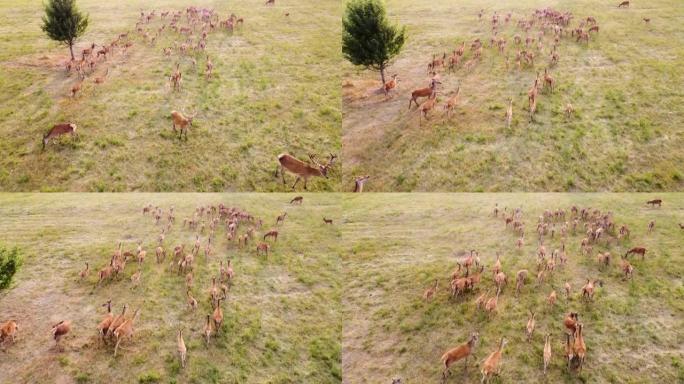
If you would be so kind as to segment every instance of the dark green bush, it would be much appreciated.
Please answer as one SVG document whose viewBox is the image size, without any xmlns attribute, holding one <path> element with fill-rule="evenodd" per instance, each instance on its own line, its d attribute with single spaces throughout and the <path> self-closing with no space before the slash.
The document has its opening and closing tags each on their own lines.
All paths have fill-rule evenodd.
<svg viewBox="0 0 684 384">
<path fill-rule="evenodd" d="M 14 275 L 19 267 L 19 251 L 16 247 L 11 249 L 5 248 L 7 247 L 0 246 L 0 290 L 7 288 L 10 284 Z"/>
</svg>

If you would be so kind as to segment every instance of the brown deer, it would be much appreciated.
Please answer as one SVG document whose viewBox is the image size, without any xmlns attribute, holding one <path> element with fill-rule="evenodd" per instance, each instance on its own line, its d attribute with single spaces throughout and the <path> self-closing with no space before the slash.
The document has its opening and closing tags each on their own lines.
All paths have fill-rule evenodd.
<svg viewBox="0 0 684 384">
<path fill-rule="evenodd" d="M 450 116 L 458 102 L 459 94 L 460 90 L 460 86 L 459 86 L 453 95 L 448 99 L 447 100 L 444 106 L 444 109 L 448 119 Z"/>
<path fill-rule="evenodd" d="M 197 112 L 191 115 L 186 117 L 183 113 L 174 110 L 171 111 L 172 123 L 173 133 L 177 132 L 176 127 L 178 125 L 180 133 L 179 136 L 180 141 L 185 132 L 185 138 L 187 142 L 187 135 L 188 127 L 192 126 L 193 119 L 197 114 Z"/>
<path fill-rule="evenodd" d="M 651 207 L 655 207 L 656 205 L 659 207 L 661 207 L 662 203 L 662 199 L 655 199 L 653 200 L 647 201 L 646 205 L 651 205 Z"/>
<path fill-rule="evenodd" d="M 179 67 L 180 63 L 177 63 L 176 68 L 176 69 L 172 75 L 171 74 L 170 80 L 173 86 L 173 87 L 174 92 L 177 88 L 179 90 L 181 89 L 182 79 L 182 75 L 179 69 Z"/>
<path fill-rule="evenodd" d="M 265 234 L 264 233 L 263 239 L 265 242 L 268 237 L 271 237 L 275 240 L 273 241 L 277 241 L 278 235 L 278 231 L 274 229 L 269 231 Z"/>
<path fill-rule="evenodd" d="M 328 219 L 324 217 L 323 216 L 323 220 L 325 224 L 329 224 L 332 225 L 333 223 L 333 219 Z"/>
<path fill-rule="evenodd" d="M 76 124 L 70 123 L 63 123 L 61 124 L 57 124 L 52 127 L 43 137 L 42 151 L 44 150 L 49 141 L 63 135 L 68 134 L 72 136 L 77 136 L 76 129 L 77 128 Z"/>
<path fill-rule="evenodd" d="M 646 248 L 642 247 L 634 247 L 627 251 L 624 257 L 627 258 L 630 254 L 641 255 L 643 261 L 644 257 L 645 259 Z"/>
<path fill-rule="evenodd" d="M 310 159 L 315 166 L 313 166 L 300 160 L 289 154 L 278 154 L 279 167 L 276 168 L 275 177 L 278 177 L 278 170 L 280 170 L 283 184 L 286 185 L 285 176 L 285 170 L 289 171 L 297 176 L 292 188 L 293 190 L 301 179 L 304 179 L 304 188 L 306 191 L 307 187 L 308 179 L 312 177 L 323 177 L 328 178 L 327 174 L 329 169 L 333 165 L 337 155 L 330 154 L 329 161 L 325 164 L 321 164 L 316 160 L 316 156 L 312 154 L 308 155 Z"/>
<path fill-rule="evenodd" d="M 435 108 L 436 102 L 436 96 L 437 94 L 435 90 L 433 89 L 432 93 L 429 97 L 424 103 L 420 105 L 419 124 L 420 125 L 422 125 L 422 120 L 423 116 L 426 120 L 430 120 L 428 118 L 428 112 Z"/>
<path fill-rule="evenodd" d="M 385 83 L 383 88 L 386 96 L 388 96 L 391 91 L 396 88 L 397 84 L 399 80 L 397 78 L 397 74 L 393 74 L 390 80 Z"/>
<path fill-rule="evenodd" d="M 290 202 L 290 204 L 296 204 L 301 205 L 303 201 L 303 196 L 295 196 Z"/>
<path fill-rule="evenodd" d="M 467 342 L 459 346 L 449 350 L 442 355 L 441 360 L 444 365 L 444 370 L 442 373 L 442 382 L 445 383 L 449 375 L 451 375 L 450 366 L 459 360 L 464 359 L 464 370 L 467 371 L 467 358 L 472 355 L 479 339 L 479 332 L 473 332 Z"/>
<path fill-rule="evenodd" d="M 622 1 L 618 6 L 618 8 L 628 8 L 630 4 L 630 1 Z"/>
<path fill-rule="evenodd" d="M 364 176 L 360 176 L 355 178 L 355 187 L 353 192 L 358 193 L 359 193 L 363 192 L 363 188 L 366 181 L 371 177 L 368 175 Z"/>
<path fill-rule="evenodd" d="M 94 79 L 95 84 L 103 84 L 105 81 L 108 74 L 108 70 L 110 70 L 107 68 L 103 76 L 97 77 L 96 76 L 95 81 Z"/>
<path fill-rule="evenodd" d="M 270 245 L 265 243 L 259 243 L 256 248 L 256 254 L 258 255 L 262 253 L 268 256 L 269 248 L 270 250 Z"/>
<path fill-rule="evenodd" d="M 442 83 L 434 79 L 432 79 L 429 87 L 419 89 L 412 91 L 411 95 L 411 99 L 409 103 L 409 110 L 411 107 L 411 103 L 415 102 L 417 108 L 419 105 L 417 99 L 421 97 L 431 97 L 436 89 L 436 86 Z"/>
</svg>

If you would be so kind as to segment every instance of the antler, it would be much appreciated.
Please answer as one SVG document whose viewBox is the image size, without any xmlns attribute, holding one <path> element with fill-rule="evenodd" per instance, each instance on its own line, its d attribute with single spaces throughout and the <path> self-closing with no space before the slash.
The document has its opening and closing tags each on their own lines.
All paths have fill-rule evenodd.
<svg viewBox="0 0 684 384">
<path fill-rule="evenodd" d="M 312 162 L 317 165 L 317 166 L 322 167 L 322 166 L 316 159 L 317 156 L 314 154 L 309 154 L 309 157 Z"/>
</svg>

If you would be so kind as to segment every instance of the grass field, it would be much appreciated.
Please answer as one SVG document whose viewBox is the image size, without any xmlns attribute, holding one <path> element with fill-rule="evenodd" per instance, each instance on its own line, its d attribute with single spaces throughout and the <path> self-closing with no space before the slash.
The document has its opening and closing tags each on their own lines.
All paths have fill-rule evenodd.
<svg viewBox="0 0 684 384">
<path fill-rule="evenodd" d="M 16 318 L 19 324 L 18 341 L 0 352 L 0 383 L 30 383 L 333 383 L 340 382 L 341 290 L 339 251 L 341 246 L 337 222 L 340 217 L 339 198 L 336 194 L 305 194 L 302 206 L 290 206 L 292 195 L 269 194 L 5 194 L 0 196 L 0 228 L 5 246 L 19 246 L 23 253 L 23 264 L 11 288 L 0 293 L 0 319 Z M 216 229 L 215 253 L 208 262 L 202 252 L 196 260 L 193 294 L 199 302 L 199 309 L 193 313 L 186 304 L 184 276 L 169 271 L 167 264 L 174 245 L 184 242 L 187 251 L 193 245 L 195 232 L 182 227 L 183 218 L 192 216 L 198 206 L 219 203 L 239 207 L 264 220 L 263 230 L 257 231 L 257 236 L 273 226 L 276 216 L 285 211 L 289 215 L 279 227 L 280 235 L 268 257 L 255 257 L 253 243 L 241 251 L 234 244 L 228 248 L 223 224 Z M 227 257 L 232 259 L 236 275 L 226 303 L 222 330 L 207 349 L 202 336 L 205 316 L 211 309 L 208 299 L 212 276 L 217 276 L 220 261 Z M 106 311 L 100 305 L 111 298 L 115 313 L 127 302 L 132 310 L 142 308 L 133 342 L 123 342 L 115 359 L 112 346 L 104 347 L 99 340 L 96 327 Z M 139 238 L 148 252 L 139 286 L 134 287 L 129 279 L 138 266 L 131 260 L 122 278 L 95 288 L 98 270 L 107 264 L 119 241 L 123 242 L 125 250 L 134 250 Z M 162 265 L 154 263 L 154 251 L 161 225 L 156 226 L 150 215 L 143 216 L 140 209 L 149 202 L 166 210 L 175 206 L 176 223 L 166 237 L 167 261 Z M 51 325 L 66 319 L 73 321 L 72 331 L 63 341 L 64 351 L 56 351 L 50 332 Z M 180 323 L 185 329 L 184 337 L 188 350 L 188 366 L 181 370 L 176 350 L 176 331 Z M 93 270 L 87 281 L 79 282 L 79 272 L 87 260 Z M 322 216 L 335 219 L 334 226 L 322 226 Z M 246 230 L 246 225 L 239 228 L 240 235 Z"/>
<path fill-rule="evenodd" d="M 341 233 L 347 248 L 342 254 L 344 274 L 342 367 L 344 383 L 390 383 L 392 378 L 403 378 L 402 383 L 439 383 L 441 378 L 440 356 L 448 349 L 463 343 L 474 329 L 479 331 L 480 339 L 466 377 L 462 361 L 454 365 L 449 383 L 480 383 L 479 366 L 504 335 L 509 342 L 503 355 L 500 383 L 528 382 L 551 383 L 674 383 L 684 381 L 684 352 L 682 348 L 684 309 L 684 289 L 682 285 L 684 232 L 677 224 L 684 223 L 684 197 L 680 194 L 457 194 L 414 194 L 349 195 L 343 198 L 344 223 Z M 537 217 L 546 210 L 569 209 L 572 205 L 612 212 L 616 226 L 626 224 L 631 230 L 630 239 L 606 248 L 602 240 L 589 257 L 578 252 L 583 229 L 566 240 L 569 261 L 541 286 L 536 286 Z M 484 264 L 491 269 L 498 251 L 509 281 L 499 298 L 498 312 L 490 318 L 475 309 L 474 298 L 494 286 L 490 269 L 485 270 L 479 291 L 450 302 L 447 286 L 456 261 L 454 254 L 471 249 L 477 249 Z M 571 310 L 579 312 L 588 351 L 582 376 L 567 373 L 563 356 L 563 316 Z M 503 209 L 522 208 L 526 226 L 525 247 L 516 250 L 517 235 L 492 213 L 496 203 Z M 623 281 L 618 267 L 620 257 L 627 248 L 638 245 L 648 248 L 645 260 L 629 257 L 636 270 L 633 281 Z M 587 278 L 599 278 L 604 282 L 591 303 L 581 301 L 579 291 Z M 546 379 L 542 375 L 543 334 L 552 334 L 553 359 Z M 516 270 L 528 268 L 532 276 L 517 300 L 513 296 Z M 537 312 L 537 326 L 531 344 L 526 343 L 524 331 L 529 309 Z M 596 262 L 596 252 L 609 250 L 614 257 L 609 268 L 599 272 Z M 422 293 L 438 278 L 440 286 L 434 299 L 426 304 Z M 560 297 L 554 309 L 545 301 L 553 286 Z M 662 208 L 648 208 L 644 201 L 658 197 L 664 200 Z M 545 241 L 548 252 L 560 246 L 557 227 L 556 237 Z M 570 281 L 573 294 L 570 301 L 565 300 L 563 284 Z M 647 223 L 655 219 L 655 231 L 647 234 Z"/>
<path fill-rule="evenodd" d="M 340 60 L 340 18 L 342 6 L 339 1 L 317 1 L 315 7 L 307 0 L 279 0 L 276 6 L 266 7 L 263 0 L 185 2 L 177 0 L 139 1 L 131 0 L 106 2 L 95 0 L 77 0 L 80 10 L 90 15 L 90 26 L 76 48 L 77 52 L 94 42 L 98 44 L 108 43 L 129 30 L 134 44 L 124 58 L 121 48 L 105 64 L 102 59 L 84 84 L 82 93 L 72 100 L 68 94 L 77 77 L 74 72 L 68 77 L 63 65 L 68 58 L 68 49 L 48 40 L 41 30 L 41 1 L 0 1 L 0 67 L 0 86 L 3 90 L 0 103 L 0 190 L 9 191 L 285 191 L 273 176 L 279 153 L 286 152 L 307 160 L 309 152 L 324 156 L 341 151 Z M 191 5 L 216 9 L 223 21 L 233 12 L 246 22 L 232 34 L 224 30 L 208 34 L 206 52 L 214 63 L 214 79 L 207 81 L 203 76 L 206 59 L 204 54 L 195 52 L 184 58 L 176 51 L 169 57 L 162 55 L 162 49 L 184 41 L 168 27 L 153 46 L 134 31 L 141 10 L 157 9 L 157 17 L 143 26 L 152 36 L 162 24 L 159 14 L 164 10 L 182 10 Z M 81 137 L 77 140 L 64 139 L 41 153 L 41 138 L 55 123 L 76 122 Z M 198 113 L 185 143 L 172 135 L 170 112 L 175 109 Z M 339 171 L 334 170 L 330 179 L 318 179 L 309 186 L 313 190 L 339 190 Z M 173 92 L 167 84 L 176 63 L 181 63 L 183 91 Z M 106 71 L 110 70 L 106 82 L 98 86 L 92 80 Z M 197 58 L 197 69 L 193 68 L 189 57 Z"/>
<path fill-rule="evenodd" d="M 366 174 L 373 176 L 366 186 L 369 191 L 671 191 L 684 189 L 681 167 L 684 156 L 680 149 L 684 144 L 684 94 L 680 85 L 684 82 L 684 11 L 679 0 L 632 1 L 629 9 L 617 9 L 618 1 L 599 2 L 586 0 L 555 1 L 521 0 L 503 2 L 491 0 L 435 1 L 386 0 L 390 20 L 407 27 L 407 43 L 386 73 L 399 75 L 397 92 L 388 100 L 380 91 L 380 75 L 375 72 L 358 70 L 347 63 L 343 72 L 343 180 Z M 588 46 L 563 37 L 558 48 L 561 60 L 550 71 L 556 82 L 555 92 L 541 92 L 534 121 L 529 122 L 527 91 L 533 84 L 536 72 L 548 67 L 553 31 L 545 33 L 543 53 L 531 47 L 536 56 L 534 68 L 516 69 L 513 36 L 518 33 L 525 40 L 526 33 L 515 26 L 517 21 L 544 7 L 573 13 L 571 27 L 576 28 L 580 20 L 594 16 L 601 31 L 592 35 Z M 480 38 L 485 46 L 481 61 L 468 73 L 461 67 L 453 73 L 442 71 L 436 110 L 431 113 L 431 120 L 419 127 L 417 108 L 407 109 L 411 90 L 428 86 L 427 65 L 433 55 L 451 54 L 464 40 L 468 47 L 475 38 Z M 500 37 L 506 37 L 510 68 L 506 69 L 504 56 L 490 46 L 491 18 L 495 10 L 501 17 Z M 449 121 L 442 115 L 444 102 L 460 85 L 460 101 Z M 505 116 L 510 97 L 514 99 L 512 126 L 506 129 Z M 567 102 L 573 105 L 575 113 L 567 118 L 564 112 Z M 513 14 L 509 24 L 502 21 L 509 11 Z M 481 23 L 477 20 L 480 8 L 485 10 Z M 539 29 L 535 26 L 529 34 L 537 38 Z M 464 62 L 473 56 L 467 48 Z M 641 18 L 651 18 L 647 25 Z"/>
</svg>

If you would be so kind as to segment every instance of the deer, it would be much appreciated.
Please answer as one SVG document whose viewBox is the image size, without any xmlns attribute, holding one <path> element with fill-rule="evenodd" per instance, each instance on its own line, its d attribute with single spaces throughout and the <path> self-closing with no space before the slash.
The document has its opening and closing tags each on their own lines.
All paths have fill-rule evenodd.
<svg viewBox="0 0 684 384">
<path fill-rule="evenodd" d="M 505 338 L 502 338 L 497 349 L 493 352 L 484 360 L 483 365 L 481 370 L 482 376 L 482 383 L 485 383 L 489 381 L 490 376 L 498 374 L 498 369 L 500 360 L 501 360 L 503 349 L 507 342 Z"/>
<path fill-rule="evenodd" d="M 511 125 L 513 117 L 513 98 L 512 98 L 509 100 L 509 104 L 506 113 L 505 117 L 506 121 L 506 128 L 509 129 Z"/>
<path fill-rule="evenodd" d="M 207 54 L 206 71 L 206 75 L 207 79 L 211 78 L 214 66 L 208 55 Z"/>
<path fill-rule="evenodd" d="M 364 175 L 366 176 L 359 176 L 355 178 L 355 186 L 353 192 L 358 193 L 364 192 L 363 191 L 363 189 L 365 184 L 370 177 L 369 175 Z"/>
<path fill-rule="evenodd" d="M 307 190 L 308 179 L 312 177 L 323 177 L 328 178 L 328 170 L 332 167 L 337 156 L 331 153 L 328 161 L 326 164 L 322 164 L 317 161 L 315 154 L 310 154 L 309 157 L 313 165 L 304 162 L 289 154 L 283 153 L 278 156 L 279 165 L 276 169 L 275 176 L 277 178 L 279 170 L 281 174 L 283 185 L 286 185 L 285 176 L 285 170 L 297 176 L 292 188 L 294 190 L 298 182 L 302 179 L 304 180 L 304 189 Z"/>
<path fill-rule="evenodd" d="M 109 325 L 104 334 L 103 338 L 111 338 L 116 328 L 120 326 L 126 320 L 125 316 L 127 312 L 128 307 L 127 304 L 124 304 L 121 313 L 115 317 Z"/>
<path fill-rule="evenodd" d="M 8 337 L 14 345 L 15 341 L 16 335 L 19 329 L 16 320 L 9 320 L 0 323 L 0 344 L 4 343 Z"/>
<path fill-rule="evenodd" d="M 593 296 L 595 292 L 595 285 L 597 284 L 602 287 L 602 281 L 600 280 L 593 280 L 593 281 L 589 279 L 588 278 L 586 283 L 582 288 L 582 297 L 590 301 L 593 301 Z"/>
<path fill-rule="evenodd" d="M 429 302 L 432 297 L 434 296 L 437 291 L 438 287 L 438 280 L 436 279 L 435 278 L 434 285 L 427 289 L 426 290 L 423 295 L 426 302 Z"/>
<path fill-rule="evenodd" d="M 391 79 L 384 84 L 383 88 L 385 95 L 385 96 L 389 96 L 390 92 L 395 89 L 399 80 L 398 79 L 398 75 L 396 74 L 392 74 Z"/>
<path fill-rule="evenodd" d="M 187 142 L 187 134 L 188 128 L 192 126 L 193 119 L 198 114 L 196 112 L 186 117 L 183 113 L 173 110 L 171 112 L 173 133 L 177 132 L 176 128 L 178 125 L 180 133 L 179 136 L 179 140 L 181 140 L 184 132 L 185 134 L 185 138 Z"/>
<path fill-rule="evenodd" d="M 662 199 L 653 199 L 655 200 L 650 200 L 646 202 L 647 205 L 651 205 L 652 208 L 656 206 L 656 205 L 660 208 L 662 204 Z"/>
<path fill-rule="evenodd" d="M 170 82 L 172 83 L 174 92 L 177 88 L 179 90 L 181 89 L 182 79 L 182 75 L 179 68 L 180 63 L 177 63 L 176 68 L 176 69 L 173 73 L 170 78 Z"/>
<path fill-rule="evenodd" d="M 187 350 L 183 337 L 182 332 L 182 328 L 178 328 L 177 339 L 177 348 L 181 362 L 181 367 L 184 368 L 186 364 Z"/>
<path fill-rule="evenodd" d="M 192 296 L 191 292 L 192 291 L 188 288 L 186 292 L 187 300 L 188 305 L 192 311 L 195 311 L 197 309 L 198 305 L 198 303 L 196 299 Z"/>
<path fill-rule="evenodd" d="M 584 341 L 582 331 L 583 333 L 583 324 L 579 323 L 575 332 L 574 342 L 573 349 L 573 353 L 577 360 L 578 367 L 579 373 L 581 373 L 583 365 L 586 355 L 586 346 Z"/>
<path fill-rule="evenodd" d="M 71 97 L 74 98 L 79 91 L 81 91 L 83 83 L 83 80 L 81 80 L 73 85 L 70 92 L 71 92 Z"/>
<path fill-rule="evenodd" d="M 323 218 L 324 224 L 333 225 L 333 219 L 328 219 L 324 217 Z"/>
<path fill-rule="evenodd" d="M 125 339 L 132 339 L 133 333 L 134 331 L 133 326 L 135 321 L 139 315 L 140 309 L 138 308 L 134 313 L 133 317 L 124 321 L 119 327 L 117 327 L 113 334 L 116 340 L 114 355 L 115 357 L 117 354 L 118 348 L 121 342 Z"/>
<path fill-rule="evenodd" d="M 275 5 L 275 0 L 267 0 L 265 4 L 267 6 L 271 5 Z"/>
<path fill-rule="evenodd" d="M 422 119 L 420 118 L 424 117 L 426 120 L 430 120 L 428 118 L 428 112 L 435 108 L 436 102 L 436 91 L 433 89 L 432 93 L 427 100 L 420 105 L 419 121 L 419 125 L 423 124 L 422 123 Z"/>
<path fill-rule="evenodd" d="M 275 229 L 268 231 L 265 235 L 264 233 L 263 239 L 265 242 L 268 237 L 271 237 L 275 240 L 273 241 L 277 241 L 278 236 L 279 232 L 276 230 Z"/>
<path fill-rule="evenodd" d="M 268 256 L 269 248 L 270 250 L 270 245 L 266 243 L 259 243 L 256 248 L 256 252 L 257 256 L 262 253 Z"/>
<path fill-rule="evenodd" d="M 473 353 L 479 339 L 479 332 L 472 332 L 470 337 L 467 342 L 447 351 L 442 355 L 441 360 L 444 366 L 444 369 L 442 373 L 442 382 L 445 383 L 449 375 L 451 375 L 450 366 L 459 360 L 464 359 L 464 371 L 467 372 L 467 360 Z"/>
<path fill-rule="evenodd" d="M 81 281 L 86 278 L 89 274 L 90 271 L 88 262 L 85 262 L 85 269 L 81 270 L 79 273 L 79 277 Z"/>
<path fill-rule="evenodd" d="M 546 374 L 547 368 L 551 360 L 552 354 L 552 352 L 550 340 L 550 334 L 545 335 L 545 342 L 543 352 L 543 363 L 544 361 L 543 371 L 544 377 Z"/>
<path fill-rule="evenodd" d="M 555 81 L 553 77 L 549 74 L 547 69 L 545 69 L 544 72 L 544 78 L 543 76 L 544 81 L 544 85 L 545 87 L 548 86 L 550 90 L 551 93 L 553 93 Z"/>
<path fill-rule="evenodd" d="M 630 2 L 631 1 L 622 1 L 622 2 L 618 4 L 618 8 L 629 8 Z"/>
<path fill-rule="evenodd" d="M 643 261 L 644 257 L 645 259 L 646 248 L 642 247 L 634 247 L 630 249 L 629 249 L 624 256 L 625 260 L 630 254 L 641 255 Z"/>
<path fill-rule="evenodd" d="M 569 312 L 564 319 L 563 323 L 566 329 L 566 330 L 570 331 L 569 333 L 574 335 L 578 322 L 578 318 L 579 316 L 577 312 Z"/>
<path fill-rule="evenodd" d="M 625 280 L 629 278 L 630 280 L 633 276 L 634 268 L 625 258 L 621 259 L 621 269 L 624 275 Z"/>
<path fill-rule="evenodd" d="M 94 83 L 97 84 L 103 84 L 105 81 L 108 74 L 109 68 L 107 68 L 103 76 L 97 77 L 95 78 Z"/>
<path fill-rule="evenodd" d="M 454 111 L 453 110 L 457 104 L 459 96 L 460 86 L 459 86 L 453 95 L 448 99 L 447 100 L 444 106 L 445 113 L 448 119 L 449 117 L 450 119 L 450 113 Z"/>
<path fill-rule="evenodd" d="M 290 202 L 291 205 L 295 204 L 300 205 L 302 204 L 303 200 L 303 196 L 295 196 Z"/>
<path fill-rule="evenodd" d="M 207 314 L 206 316 L 206 320 L 205 325 L 203 331 L 207 346 L 209 345 L 210 338 L 212 333 L 212 328 L 211 315 Z"/>
<path fill-rule="evenodd" d="M 642 19 L 646 24 L 650 23 L 650 20 L 652 19 L 648 18 L 642 18 Z"/>
<path fill-rule="evenodd" d="M 221 301 L 225 299 L 222 297 L 217 300 L 217 304 L 212 315 L 212 319 L 213 321 L 214 327 L 217 333 L 220 331 L 223 320 L 223 313 L 221 307 Z"/>
<path fill-rule="evenodd" d="M 417 89 L 411 92 L 411 98 L 409 104 L 409 111 L 412 103 L 415 102 L 417 108 L 419 105 L 417 99 L 421 97 L 431 97 L 436 89 L 437 85 L 442 83 L 437 80 L 433 78 L 430 83 L 429 87 Z"/>
<path fill-rule="evenodd" d="M 66 321 L 62 321 L 52 326 L 51 332 L 54 340 L 55 340 L 55 346 L 59 346 L 60 340 L 71 331 L 71 321 L 67 320 Z"/>
<path fill-rule="evenodd" d="M 535 318 L 536 314 L 535 312 L 530 312 L 530 314 L 526 327 L 526 332 L 527 340 L 529 343 L 531 339 L 534 331 L 536 322 Z"/>
</svg>

